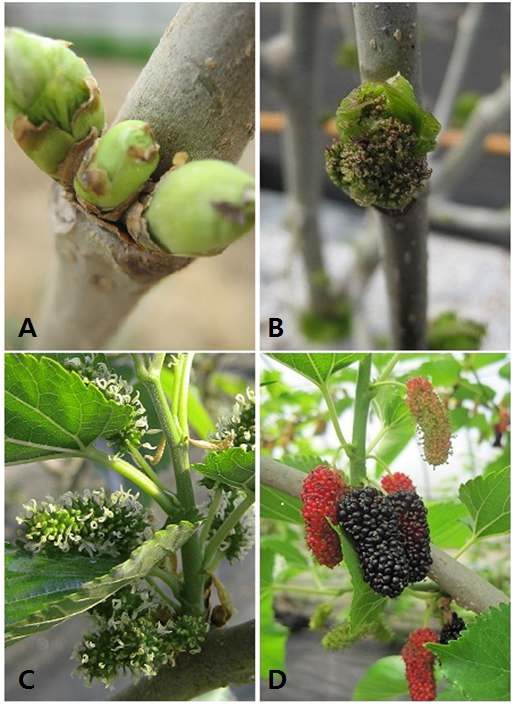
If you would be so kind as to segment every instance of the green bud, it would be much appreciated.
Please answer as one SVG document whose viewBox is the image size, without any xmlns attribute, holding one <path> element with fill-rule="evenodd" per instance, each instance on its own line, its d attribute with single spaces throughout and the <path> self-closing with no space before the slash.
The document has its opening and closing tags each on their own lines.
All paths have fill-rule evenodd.
<svg viewBox="0 0 515 708">
<path fill-rule="evenodd" d="M 104 110 L 97 85 L 86 62 L 69 49 L 69 43 L 36 35 L 17 28 L 8 28 L 5 37 L 5 104 L 7 125 L 15 140 L 29 157 L 45 172 L 61 180 L 64 163 L 76 145 L 100 132 L 104 124 Z"/>
<path fill-rule="evenodd" d="M 154 138 L 150 127 L 147 123 L 137 120 L 128 120 L 115 125 L 99 138 L 89 150 L 82 162 L 74 180 L 74 188 L 78 199 L 102 210 L 110 210 L 132 201 L 156 168 L 159 161 L 159 147 Z"/>
<path fill-rule="evenodd" d="M 355 89 L 341 102 L 336 115 L 336 125 L 339 139 L 326 149 L 326 169 L 331 180 L 361 206 L 374 206 L 388 210 L 404 210 L 423 188 L 431 173 L 427 165 L 426 154 L 435 148 L 440 125 L 434 117 L 419 106 L 410 83 L 399 74 L 384 82 L 367 82 Z"/>
<path fill-rule="evenodd" d="M 143 216 L 148 236 L 164 250 L 178 256 L 190 257 L 216 255 L 254 226 L 254 183 L 252 177 L 230 163 L 216 160 L 203 160 L 191 162 L 173 169 L 164 175 L 158 183 Z M 139 241 L 138 235 L 131 230 L 131 234 Z"/>
</svg>

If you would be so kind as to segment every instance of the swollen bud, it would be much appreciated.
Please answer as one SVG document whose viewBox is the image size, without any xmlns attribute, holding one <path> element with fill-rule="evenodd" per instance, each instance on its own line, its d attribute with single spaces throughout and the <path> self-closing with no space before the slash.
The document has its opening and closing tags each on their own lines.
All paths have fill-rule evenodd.
<svg viewBox="0 0 515 708">
<path fill-rule="evenodd" d="M 150 127 L 147 123 L 137 120 L 128 120 L 115 125 L 94 143 L 85 156 L 79 168 L 73 184 L 77 196 L 80 201 L 98 208 L 102 212 L 113 210 L 117 207 L 126 207 L 137 195 L 156 168 L 159 161 L 159 147 L 154 138 Z"/>
<path fill-rule="evenodd" d="M 431 173 L 427 165 L 426 153 L 434 149 L 440 125 L 434 117 L 419 106 L 410 83 L 399 73 L 385 82 L 366 82 L 354 90 L 341 102 L 336 115 L 336 125 L 339 139 L 326 149 L 326 170 L 332 181 L 352 198 L 359 206 L 374 206 L 387 210 L 399 211 L 407 208 L 423 188 Z"/>
<path fill-rule="evenodd" d="M 70 163 L 76 164 L 83 152 L 101 131 L 104 125 L 104 110 L 97 85 L 86 62 L 69 49 L 69 43 L 44 37 L 16 28 L 6 29 L 5 42 L 5 102 L 7 126 L 16 141 L 24 151 L 44 172 L 65 183 L 70 182 L 73 169 Z"/>
<path fill-rule="evenodd" d="M 130 233 L 137 242 L 150 248 L 158 246 L 163 250 L 178 256 L 188 257 L 207 256 L 218 254 L 252 227 L 254 220 L 254 182 L 250 176 L 230 163 L 216 160 L 199 160 L 174 168 L 165 174 L 157 184 L 143 213 L 136 218 L 129 216 L 127 224 Z"/>
</svg>

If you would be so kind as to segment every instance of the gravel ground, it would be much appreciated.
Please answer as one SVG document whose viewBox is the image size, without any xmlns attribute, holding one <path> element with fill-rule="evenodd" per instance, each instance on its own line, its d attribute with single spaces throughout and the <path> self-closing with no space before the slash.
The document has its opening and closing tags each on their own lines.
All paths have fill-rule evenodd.
<svg viewBox="0 0 515 708">
<path fill-rule="evenodd" d="M 508 252 L 500 248 L 460 240 L 453 237 L 431 234 L 429 242 L 429 316 L 433 317 L 447 310 L 457 311 L 459 316 L 485 323 L 488 329 L 482 345 L 484 350 L 505 350 L 509 348 L 509 305 L 510 277 Z M 306 295 L 302 263 L 294 248 L 290 235 L 282 223 L 285 210 L 284 197 L 276 192 L 261 191 L 261 344 L 263 349 L 331 349 L 332 344 L 343 350 L 356 348 L 351 340 L 319 345 L 307 341 L 296 326 L 296 315 L 305 307 Z M 337 205 L 326 199 L 321 208 L 321 226 L 326 264 L 332 282 L 341 287 L 352 262 L 353 252 L 352 242 L 365 226 L 363 212 Z M 387 336 L 388 313 L 383 269 L 378 268 L 370 280 L 363 296 L 362 309 L 372 338 Z M 270 316 L 283 318 L 286 326 L 285 336 L 273 339 L 268 338 L 268 320 Z"/>
</svg>

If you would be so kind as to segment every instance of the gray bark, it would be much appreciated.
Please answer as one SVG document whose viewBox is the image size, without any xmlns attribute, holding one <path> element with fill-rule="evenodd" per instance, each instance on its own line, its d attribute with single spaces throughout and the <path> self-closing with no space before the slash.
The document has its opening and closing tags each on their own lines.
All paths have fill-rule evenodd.
<svg viewBox="0 0 515 708">
<path fill-rule="evenodd" d="M 508 597 L 473 571 L 466 567 L 443 551 L 432 545 L 431 550 L 433 562 L 428 574 L 431 579 L 435 581 L 443 592 L 455 598 L 459 605 L 475 612 L 480 612 L 503 602 L 509 603 Z M 261 483 L 295 497 L 300 495 L 304 474 L 298 470 L 291 468 L 268 457 L 263 457 L 261 461 L 260 477 Z"/>
<path fill-rule="evenodd" d="M 254 5 L 250 3 L 185 3 L 179 10 L 120 110 L 117 120 L 136 118 L 149 121 L 161 147 L 160 172 L 170 167 L 174 153 L 185 151 L 193 158 L 216 158 L 234 161 L 239 158 L 253 131 L 254 105 Z M 57 253 L 57 263 L 52 277 L 48 279 L 41 318 L 35 320 L 39 337 L 31 343 L 39 349 L 93 349 L 102 347 L 117 330 L 145 292 L 163 278 L 186 266 L 192 260 L 161 254 L 151 254 L 95 223 L 54 190 L 52 206 Z"/>
<path fill-rule="evenodd" d="M 394 347 L 398 349 L 425 349 L 427 313 L 427 197 L 422 193 L 403 214 L 393 215 L 378 211 L 379 229 L 385 253 L 384 263 L 390 309 L 390 316 Z M 362 80 L 384 81 L 399 72 L 411 83 L 419 102 L 421 97 L 421 62 L 416 3 L 354 3 L 354 14 L 360 71 Z"/>
<path fill-rule="evenodd" d="M 192 699 L 209 691 L 232 684 L 244 684 L 253 682 L 255 663 L 255 624 L 253 620 L 239 625 L 225 629 L 211 630 L 200 654 L 183 654 L 178 657 L 176 665 L 163 667 L 155 677 L 141 680 L 134 686 L 129 687 L 115 696 L 113 700 L 118 701 L 128 700 L 133 701 L 142 700 L 149 701 L 156 700 L 183 701 Z"/>
<path fill-rule="evenodd" d="M 288 194 L 287 221 L 300 249 L 308 283 L 309 310 L 322 316 L 330 310 L 331 300 L 324 262 L 318 212 L 323 179 L 322 138 L 320 134 L 318 113 L 320 102 L 318 74 L 318 47 L 320 20 L 323 6 L 316 3 L 286 3 L 284 7 L 283 24 L 285 32 L 263 46 L 262 72 L 264 79 L 269 80 L 284 103 L 286 121 L 283 136 L 283 163 Z"/>
</svg>

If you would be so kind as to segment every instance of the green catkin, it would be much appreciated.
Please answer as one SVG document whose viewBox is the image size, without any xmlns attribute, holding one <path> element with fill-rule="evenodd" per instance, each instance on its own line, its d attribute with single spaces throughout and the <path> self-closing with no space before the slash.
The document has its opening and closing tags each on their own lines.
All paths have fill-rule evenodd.
<svg viewBox="0 0 515 708">
<path fill-rule="evenodd" d="M 105 555 L 114 557 L 127 556 L 133 548 L 151 537 L 150 518 L 138 499 L 138 495 L 121 489 L 108 494 L 103 488 L 96 490 L 86 490 L 80 493 L 68 492 L 56 500 L 49 497 L 42 501 L 31 500 L 23 506 L 26 514 L 16 518 L 20 527 L 18 531 L 17 543 L 27 551 L 34 553 L 45 552 L 56 553 L 77 552 L 90 557 Z"/>
<path fill-rule="evenodd" d="M 209 626 L 204 618 L 187 615 L 173 616 L 170 609 L 161 605 L 157 596 L 141 582 L 124 588 L 91 610 L 90 615 L 95 624 L 95 630 L 85 635 L 72 656 L 78 661 L 77 673 L 88 683 L 97 680 L 109 686 L 122 674 L 129 674 L 135 679 L 154 676 L 164 664 L 174 664 L 177 656 L 182 653 L 196 654 L 201 651 Z"/>
<path fill-rule="evenodd" d="M 217 424 L 216 432 L 211 436 L 211 441 L 227 443 L 228 447 L 238 447 L 246 451 L 255 451 L 255 401 L 254 392 L 248 387 L 246 393 L 237 395 L 235 401 L 232 412 L 230 415 L 220 419 Z"/>
</svg>

